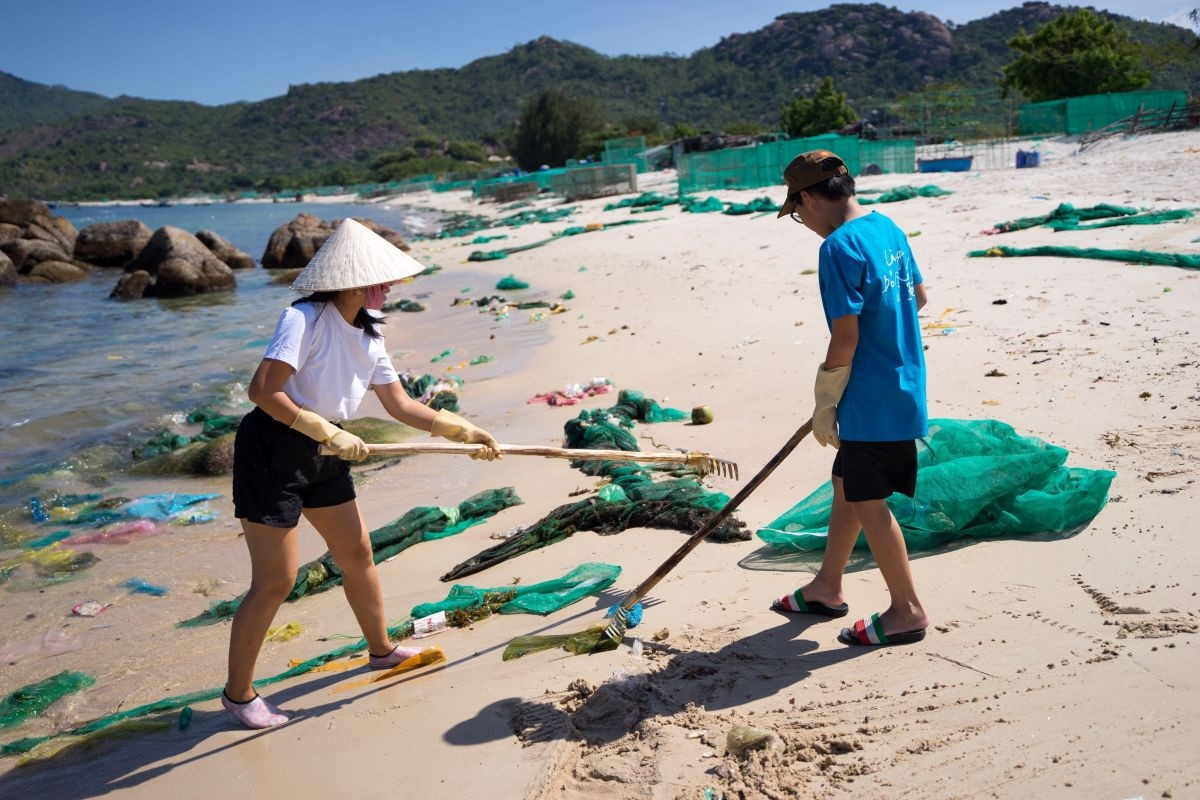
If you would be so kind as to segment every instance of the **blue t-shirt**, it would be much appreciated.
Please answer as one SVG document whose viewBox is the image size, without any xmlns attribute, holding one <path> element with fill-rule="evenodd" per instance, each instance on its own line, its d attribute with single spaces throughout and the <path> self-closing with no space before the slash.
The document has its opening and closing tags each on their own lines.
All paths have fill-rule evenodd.
<svg viewBox="0 0 1200 800">
<path fill-rule="evenodd" d="M 858 315 L 859 341 L 853 359 L 849 383 L 837 410 L 840 438 L 852 441 L 900 441 L 920 438 L 928 434 L 925 367 L 914 287 L 923 280 L 903 232 L 885 215 L 874 212 L 842 224 L 825 239 L 819 251 L 819 283 L 826 320 L 832 331 L 832 320 L 850 314 Z"/>
</svg>

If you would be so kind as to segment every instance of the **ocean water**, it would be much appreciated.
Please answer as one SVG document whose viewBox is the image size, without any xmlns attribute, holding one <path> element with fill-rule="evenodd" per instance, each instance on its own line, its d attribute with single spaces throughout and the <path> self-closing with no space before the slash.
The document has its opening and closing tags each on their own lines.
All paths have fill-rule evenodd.
<svg viewBox="0 0 1200 800">
<path fill-rule="evenodd" d="M 30 491 L 47 487 L 33 479 L 56 469 L 85 479 L 128 465 L 130 451 L 195 408 L 208 404 L 233 414 L 248 411 L 243 389 L 270 339 L 279 310 L 298 296 L 286 286 L 272 283 L 270 272 L 260 269 L 236 271 L 237 287 L 234 291 L 177 299 L 109 300 L 122 271 L 96 268 L 86 281 L 61 285 L 21 285 L 0 291 L 0 509 L 29 502 Z M 152 230 L 168 224 L 193 232 L 207 228 L 215 231 L 255 258 L 260 260 L 272 231 L 303 211 L 328 220 L 347 216 L 366 217 L 395 229 L 408 238 L 437 231 L 438 214 L 397 205 L 304 203 L 153 206 L 60 207 L 53 212 L 67 218 L 79 229 L 98 222 L 140 218 Z"/>
</svg>

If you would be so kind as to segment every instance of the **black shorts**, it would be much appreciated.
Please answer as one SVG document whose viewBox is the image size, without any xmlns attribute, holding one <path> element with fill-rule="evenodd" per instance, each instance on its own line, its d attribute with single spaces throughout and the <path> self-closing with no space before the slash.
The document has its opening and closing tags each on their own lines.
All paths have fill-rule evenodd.
<svg viewBox="0 0 1200 800">
<path fill-rule="evenodd" d="M 350 463 L 336 456 L 318 455 L 318 443 L 307 436 L 277 421 L 257 407 L 242 419 L 235 437 L 233 480 L 234 514 L 239 519 L 280 528 L 292 528 L 298 524 L 302 508 L 318 508 L 338 505 L 355 499 L 356 495 L 350 475 Z"/>
<path fill-rule="evenodd" d="M 915 491 L 917 472 L 916 440 L 882 442 L 842 441 L 832 466 L 832 474 L 843 479 L 843 488 L 847 501 L 852 502 L 885 499 L 896 491 L 912 498 Z"/>
</svg>

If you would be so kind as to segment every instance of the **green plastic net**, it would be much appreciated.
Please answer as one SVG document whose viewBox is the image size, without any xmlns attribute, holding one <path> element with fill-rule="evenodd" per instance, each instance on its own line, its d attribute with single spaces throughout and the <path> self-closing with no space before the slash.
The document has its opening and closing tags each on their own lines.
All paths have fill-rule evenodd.
<svg viewBox="0 0 1200 800">
<path fill-rule="evenodd" d="M 417 543 L 454 535 L 486 520 L 499 511 L 523 503 L 511 487 L 482 491 L 465 500 L 457 507 L 418 507 L 411 509 L 398 519 L 370 533 L 374 561 L 378 564 Z M 286 599 L 290 601 L 340 585 L 342 578 L 341 571 L 328 551 L 324 555 L 299 567 L 293 588 Z M 177 623 L 181 627 L 192 627 L 211 623 L 233 616 L 245 594 L 231 600 L 218 602 L 197 616 Z"/>
<path fill-rule="evenodd" d="M 586 474 L 605 477 L 611 482 L 597 496 L 560 506 L 541 519 L 500 542 L 453 567 L 440 580 L 451 581 L 470 575 L 522 554 L 563 540 L 581 530 L 589 530 L 604 535 L 618 533 L 634 526 L 695 532 L 731 499 L 723 493 L 710 491 L 700 484 L 690 467 L 651 465 L 612 461 L 571 461 L 572 465 Z M 566 448 L 638 451 L 638 442 L 630 431 L 637 422 L 666 422 L 691 418 L 687 412 L 662 406 L 638 391 L 622 390 L 612 408 L 585 410 L 564 425 Z M 715 542 L 746 541 L 749 537 L 744 524 L 730 515 L 708 538 Z M 656 475 L 672 470 L 676 476 L 656 481 Z"/>
<path fill-rule="evenodd" d="M 1144 250 L 1085 248 L 1062 246 L 1038 246 L 1026 248 L 1018 248 L 998 246 L 983 250 L 969 251 L 968 257 L 1016 257 L 1039 256 L 1109 260 L 1131 263 L 1189 268 L 1200 268 L 1200 255 L 1155 252 Z"/>
<path fill-rule="evenodd" d="M 411 616 L 417 619 L 441 612 L 447 613 L 452 625 L 455 612 L 461 612 L 473 619 L 472 611 L 495 604 L 497 614 L 526 613 L 546 615 L 559 610 L 588 595 L 599 593 L 613 584 L 622 571 L 619 566 L 602 563 L 584 563 L 560 578 L 527 585 L 513 585 L 491 588 L 480 588 L 462 584 L 452 586 L 446 598 L 438 602 L 420 604 L 412 608 Z"/>
<path fill-rule="evenodd" d="M 878 197 L 860 197 L 858 202 L 864 205 L 904 201 L 918 197 L 936 197 L 954 194 L 935 185 L 928 185 L 920 187 L 909 185 L 901 185 L 891 190 L 880 193 Z"/>
<path fill-rule="evenodd" d="M 918 478 L 914 498 L 894 493 L 886 502 L 899 522 L 909 551 L 933 550 L 955 539 L 1021 536 L 1038 533 L 1071 534 L 1095 517 L 1104 506 L 1115 472 L 1066 467 L 1068 451 L 1033 437 L 1019 436 L 1011 426 L 995 420 L 969 420 L 931 419 L 930 433 L 918 449 Z M 777 548 L 803 551 L 824 550 L 833 495 L 832 484 L 826 483 L 784 514 L 756 532 L 760 539 Z M 855 548 L 866 549 L 865 536 L 860 536 Z"/>
<path fill-rule="evenodd" d="M 1192 217 L 1194 212 L 1184 209 L 1153 211 L 1140 211 L 1136 208 L 1109 204 L 1099 204 L 1090 207 L 1078 208 L 1069 203 L 1063 203 L 1050 213 L 997 223 L 988 233 L 1005 233 L 1044 225 L 1056 231 L 1085 230 L 1122 225 L 1158 224 L 1170 221 Z M 1083 224 L 1092 220 L 1105 220 L 1090 224 Z"/>
<path fill-rule="evenodd" d="M 479 590 L 472 587 L 453 587 L 446 602 L 453 598 L 455 607 L 447 615 L 450 625 L 465 626 L 486 616 L 494 610 L 504 613 L 548 613 L 571 604 L 588 595 L 601 592 L 615 581 L 620 572 L 620 567 L 601 563 L 590 563 L 581 565 L 560 578 L 524 587 L 517 602 L 518 586 Z M 50 741 L 91 741 L 98 734 L 123 726 L 131 720 L 172 711 L 220 697 L 223 686 L 169 697 L 99 718 L 53 735 L 23 738 L 0 745 L 0 757 L 30 753 Z M 255 687 L 264 687 L 304 674 L 332 661 L 360 653 L 368 647 L 364 638 L 318 655 L 294 665 L 280 673 L 254 682 Z M 388 628 L 389 636 L 393 641 L 410 637 L 413 631 L 412 619 Z M 427 603 L 415 606 L 414 611 L 430 608 L 439 609 L 440 604 Z M 470 597 L 469 604 L 459 604 L 459 597 Z M 154 730 L 158 727 L 148 727 L 141 730 Z"/>
<path fill-rule="evenodd" d="M 506 258 L 512 254 L 540 247 L 550 243 L 571 236 L 602 231 L 625 225 L 656 221 L 656 219 L 623 220 L 615 222 L 585 226 L 572 226 L 548 238 L 521 245 L 487 251 L 474 251 L 470 253 L 467 260 L 475 262 L 497 260 Z"/>
<path fill-rule="evenodd" d="M 63 671 L 53 676 L 17 689 L 0 700 L 0 728 L 11 727 L 19 724 L 32 717 L 39 715 L 53 703 L 63 697 L 83 690 L 94 684 L 94 678 L 83 673 L 71 671 Z"/>
<path fill-rule="evenodd" d="M 135 459 L 147 459 L 175 451 L 195 442 L 209 442 L 236 430 L 241 420 L 241 415 L 232 415 L 222 414 L 208 406 L 202 406 L 189 413 L 186 417 L 187 422 L 193 424 L 203 424 L 200 433 L 190 436 L 186 436 L 163 429 L 142 445 L 133 449 L 132 453 Z"/>
</svg>

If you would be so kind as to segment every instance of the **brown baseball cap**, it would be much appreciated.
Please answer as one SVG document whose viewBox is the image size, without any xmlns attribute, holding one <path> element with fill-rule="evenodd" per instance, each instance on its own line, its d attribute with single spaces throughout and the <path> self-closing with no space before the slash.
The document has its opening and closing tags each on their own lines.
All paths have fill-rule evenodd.
<svg viewBox="0 0 1200 800">
<path fill-rule="evenodd" d="M 792 213 L 799 201 L 800 191 L 827 179 L 847 174 L 848 170 L 843 160 L 829 150 L 818 149 L 806 152 L 799 155 L 792 160 L 784 171 L 783 178 L 787 186 L 788 193 L 777 216 L 782 217 Z"/>
</svg>

